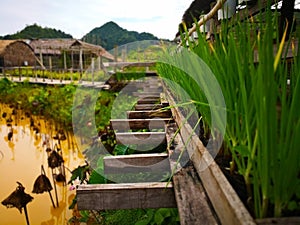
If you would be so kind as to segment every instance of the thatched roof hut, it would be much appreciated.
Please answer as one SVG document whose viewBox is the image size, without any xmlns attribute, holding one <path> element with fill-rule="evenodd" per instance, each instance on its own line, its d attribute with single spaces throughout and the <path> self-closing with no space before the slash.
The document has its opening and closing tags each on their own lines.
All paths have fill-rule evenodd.
<svg viewBox="0 0 300 225">
<path fill-rule="evenodd" d="M 36 40 L 31 40 L 29 44 L 33 48 L 36 55 L 40 54 L 47 55 L 60 55 L 64 52 L 77 52 L 81 50 L 85 53 L 84 54 L 90 53 L 97 57 L 102 56 L 107 59 L 110 60 L 114 60 L 114 56 L 112 55 L 108 52 L 102 47 L 98 45 L 95 45 L 91 44 L 75 39 L 34 39 Z"/>
<path fill-rule="evenodd" d="M 34 40 L 30 40 L 28 41 L 30 45 L 33 49 L 36 55 L 39 59 L 40 64 L 47 68 L 57 69 L 62 68 L 66 69 L 71 68 L 74 70 L 79 70 L 81 71 L 88 68 L 89 65 L 91 64 L 92 58 L 97 58 L 101 56 L 106 61 L 114 61 L 114 56 L 108 52 L 101 46 L 97 45 L 90 44 L 79 40 L 73 39 L 36 39 Z"/>
<path fill-rule="evenodd" d="M 73 42 L 70 48 L 73 50 L 78 50 L 83 49 L 85 51 L 89 51 L 94 54 L 98 56 L 101 56 L 111 61 L 115 60 L 114 59 L 114 56 L 108 52 L 102 47 L 98 45 L 95 45 L 78 40 L 77 40 Z"/>
<path fill-rule="evenodd" d="M 0 40 L 0 67 L 5 67 L 26 66 L 34 66 L 36 62 L 36 60 L 34 52 L 31 46 L 26 43 L 25 41 L 19 40 Z"/>
</svg>

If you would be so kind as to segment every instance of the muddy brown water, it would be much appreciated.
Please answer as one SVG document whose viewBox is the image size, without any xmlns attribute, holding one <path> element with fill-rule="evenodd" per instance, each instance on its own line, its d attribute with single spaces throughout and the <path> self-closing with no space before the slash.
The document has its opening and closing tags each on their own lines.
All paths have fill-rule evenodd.
<svg viewBox="0 0 300 225">
<path fill-rule="evenodd" d="M 40 129 L 37 135 L 30 126 L 30 119 L 19 113 L 18 114 L 19 118 L 17 124 L 13 121 L 11 127 L 7 126 L 7 119 L 10 115 L 12 109 L 6 106 L 0 105 L 0 188 L 0 202 L 9 196 L 17 187 L 17 181 L 23 184 L 26 193 L 31 195 L 34 199 L 27 204 L 27 208 L 29 219 L 31 225 L 58 225 L 67 224 L 68 220 L 72 217 L 72 211 L 68 209 L 75 195 L 75 190 L 71 191 L 69 185 L 57 184 L 57 190 L 59 206 L 57 209 L 53 207 L 48 193 L 38 194 L 32 193 L 34 183 L 36 179 L 41 173 L 41 165 L 43 165 L 47 176 L 50 180 L 53 188 L 51 192 L 54 202 L 56 203 L 54 188 L 52 177 L 51 170 L 48 166 L 47 160 L 48 156 L 45 150 L 44 139 L 45 135 L 52 131 L 49 130 L 49 124 L 43 120 L 35 120 L 35 123 L 38 123 Z M 71 175 L 68 169 L 72 170 L 79 166 L 84 164 L 84 157 L 76 146 L 69 143 L 76 143 L 74 137 L 68 136 L 70 140 L 61 141 L 61 147 L 63 154 L 64 164 L 66 168 L 66 180 L 68 181 Z M 0 225 L 21 225 L 26 223 L 24 212 L 21 214 L 17 208 L 6 208 L 4 205 L 0 204 Z M 8 133 L 12 127 L 13 131 L 13 136 L 11 140 L 8 140 Z M 50 146 L 52 147 L 59 141 L 50 138 Z M 6 118 L 2 118 L 3 112 L 7 112 Z"/>
</svg>

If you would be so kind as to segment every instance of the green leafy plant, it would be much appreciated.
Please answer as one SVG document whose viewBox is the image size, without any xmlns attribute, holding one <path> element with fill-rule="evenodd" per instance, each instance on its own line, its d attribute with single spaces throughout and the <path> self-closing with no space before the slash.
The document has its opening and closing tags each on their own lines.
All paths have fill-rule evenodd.
<svg viewBox="0 0 300 225">
<path fill-rule="evenodd" d="M 285 59 L 286 51 L 283 47 L 283 42 L 277 39 L 277 18 L 268 9 L 264 14 L 260 14 L 254 19 L 260 22 L 259 32 L 256 34 L 255 26 L 247 21 L 243 23 L 238 22 L 236 26 L 229 28 L 224 26 L 213 44 L 206 41 L 197 28 L 199 39 L 197 43 L 188 41 L 188 47 L 190 51 L 197 54 L 212 70 L 222 90 L 226 104 L 227 121 L 224 142 L 224 152 L 232 157 L 230 168 L 232 173 L 238 173 L 243 176 L 247 187 L 248 197 L 248 206 L 254 213 L 255 217 L 263 217 L 272 216 L 279 217 L 299 203 L 299 197 L 298 193 L 299 183 L 300 165 L 297 159 L 300 136 L 300 114 L 296 105 L 299 98 L 299 51 L 289 64 Z M 158 73 L 172 82 L 166 82 L 174 95 L 184 102 L 184 98 L 181 97 L 183 92 L 171 83 L 174 81 L 187 92 L 196 106 L 206 125 L 211 128 L 210 116 L 213 105 L 208 106 L 208 100 L 210 96 L 204 95 L 204 91 L 200 90 L 195 80 L 188 76 L 182 71 L 165 64 L 158 64 Z M 273 50 L 274 36 L 278 51 L 275 57 Z M 200 70 L 199 76 L 206 76 Z M 214 95 L 214 89 L 211 89 L 210 95 Z M 186 66 L 196 66 L 187 62 Z M 180 51 L 174 55 L 180 55 Z M 178 56 L 178 60 L 184 60 Z"/>
</svg>

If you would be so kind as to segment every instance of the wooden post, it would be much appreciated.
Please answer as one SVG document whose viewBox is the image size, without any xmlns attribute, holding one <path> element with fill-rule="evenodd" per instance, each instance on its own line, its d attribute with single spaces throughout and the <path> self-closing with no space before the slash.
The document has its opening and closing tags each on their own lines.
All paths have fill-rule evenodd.
<svg viewBox="0 0 300 225">
<path fill-rule="evenodd" d="M 74 69 L 73 71 L 74 67 L 74 62 L 73 49 L 71 52 L 71 72 L 70 70 L 71 74 L 71 81 L 73 81 L 73 75 Z"/>
<path fill-rule="evenodd" d="M 102 56 L 100 55 L 97 59 L 98 66 L 99 70 L 102 70 Z"/>
<path fill-rule="evenodd" d="M 40 52 L 39 50 L 40 57 L 40 61 L 42 67 L 44 65 L 43 61 L 42 48 L 40 46 Z"/>
<path fill-rule="evenodd" d="M 95 59 L 96 58 L 92 57 L 91 67 L 92 79 L 92 84 L 94 84 L 94 78 L 95 64 Z"/>
<path fill-rule="evenodd" d="M 66 72 L 67 68 L 67 64 L 66 55 L 66 51 L 64 51 L 64 69 Z"/>
<path fill-rule="evenodd" d="M 49 68 L 51 76 L 51 82 L 53 82 L 52 68 L 52 58 L 53 57 L 49 56 Z"/>
<path fill-rule="evenodd" d="M 83 67 L 83 58 L 82 57 L 83 51 L 84 50 L 80 49 L 79 61 L 80 71 L 80 83 L 82 81 L 82 77 Z"/>
</svg>

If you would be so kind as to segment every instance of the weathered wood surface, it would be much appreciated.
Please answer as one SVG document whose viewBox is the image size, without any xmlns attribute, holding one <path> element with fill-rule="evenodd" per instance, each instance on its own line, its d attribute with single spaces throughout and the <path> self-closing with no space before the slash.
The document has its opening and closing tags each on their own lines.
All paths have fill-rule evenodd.
<svg viewBox="0 0 300 225">
<path fill-rule="evenodd" d="M 152 87 L 143 87 L 143 90 L 146 92 L 162 92 L 162 88 L 158 83 L 156 86 L 151 88 Z"/>
<path fill-rule="evenodd" d="M 139 99 L 138 98 L 137 104 L 159 104 L 160 102 L 160 97 L 143 97 Z"/>
<path fill-rule="evenodd" d="M 170 164 L 168 158 L 168 154 L 164 153 L 155 153 L 151 154 L 138 154 L 114 156 L 108 156 L 104 157 L 104 174 L 116 174 L 135 173 L 146 172 L 165 173 L 170 172 Z"/>
<path fill-rule="evenodd" d="M 168 184 L 164 182 L 149 182 L 147 183 L 104 184 L 90 185 L 79 185 L 77 191 L 77 202 L 79 210 L 99 210 L 116 209 L 153 208 L 177 208 L 176 203 L 174 195 L 174 190 L 171 183 Z"/>
<path fill-rule="evenodd" d="M 255 222 L 226 178 L 207 150 L 202 143 L 197 135 L 193 134 L 193 130 L 190 125 L 187 123 L 181 126 L 180 133 L 183 140 L 186 145 L 189 155 L 201 180 L 211 202 L 222 224 L 255 224 Z M 179 124 L 186 120 L 181 113 L 174 108 L 172 110 L 175 121 Z M 170 105 L 175 105 L 174 100 L 169 92 L 165 89 Z"/>
<path fill-rule="evenodd" d="M 154 117 L 163 118 L 172 118 L 172 112 L 169 110 L 150 110 L 148 111 L 127 111 L 127 118 L 130 119 L 139 119 L 156 118 Z"/>
<path fill-rule="evenodd" d="M 162 104 L 138 104 L 136 105 L 135 106 L 135 110 L 138 111 L 144 111 L 155 110 L 160 109 L 164 107 Z"/>
<path fill-rule="evenodd" d="M 165 135 L 166 137 L 166 133 L 164 132 L 117 132 L 115 133 L 117 145 L 118 144 L 129 145 L 152 145 L 157 147 L 157 146 L 166 142 Z"/>
<path fill-rule="evenodd" d="M 259 225 L 272 225 L 276 224 L 285 225 L 300 225 L 300 217 L 288 217 L 284 218 L 284 217 L 282 218 L 268 218 L 260 219 L 256 219 L 256 223 Z"/>
<path fill-rule="evenodd" d="M 178 209 L 180 217 L 180 224 L 183 225 L 214 224 L 218 224 L 218 220 L 216 215 L 210 204 L 205 191 L 200 180 L 198 175 L 195 170 L 194 166 L 190 162 L 189 157 L 185 148 L 182 140 L 180 135 L 173 136 L 178 128 L 175 123 L 168 125 L 167 131 L 168 149 L 170 157 L 170 163 L 172 170 L 174 173 L 172 180 L 173 180 L 174 190 Z"/>
<path fill-rule="evenodd" d="M 155 62 L 105 62 L 102 64 L 106 67 L 120 67 L 118 68 L 127 67 L 146 67 L 153 66 L 157 63 Z"/>
<path fill-rule="evenodd" d="M 155 129 L 161 129 L 165 130 L 165 124 L 169 123 L 172 120 L 168 118 L 154 118 L 152 119 L 111 119 L 110 122 L 113 129 L 118 131 L 126 131 L 133 130 L 148 129 L 150 130 Z"/>
<path fill-rule="evenodd" d="M 133 92 L 132 95 L 138 97 L 145 97 L 150 98 L 148 97 L 153 98 L 160 98 L 160 94 L 162 93 L 159 92 Z"/>
</svg>

